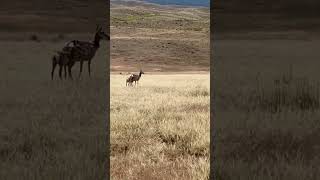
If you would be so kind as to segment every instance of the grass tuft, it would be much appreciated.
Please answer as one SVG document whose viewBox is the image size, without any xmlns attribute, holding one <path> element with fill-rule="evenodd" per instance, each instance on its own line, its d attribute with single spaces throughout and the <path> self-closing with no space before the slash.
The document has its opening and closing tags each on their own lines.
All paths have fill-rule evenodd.
<svg viewBox="0 0 320 180">
<path fill-rule="evenodd" d="M 258 75 L 257 82 L 257 86 L 255 90 L 249 96 L 248 101 L 251 105 L 251 109 L 258 109 L 263 110 L 274 113 L 285 111 L 314 111 L 320 108 L 319 87 L 319 82 L 312 81 L 305 77 L 295 77 L 291 72 L 288 74 L 283 74 L 282 76 L 274 78 L 273 82 L 264 82 Z"/>
</svg>

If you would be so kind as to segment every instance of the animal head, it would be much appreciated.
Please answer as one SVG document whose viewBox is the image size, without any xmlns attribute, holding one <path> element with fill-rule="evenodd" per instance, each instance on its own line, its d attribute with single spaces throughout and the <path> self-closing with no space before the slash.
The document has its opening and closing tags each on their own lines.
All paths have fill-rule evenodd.
<svg viewBox="0 0 320 180">
<path fill-rule="evenodd" d="M 140 74 L 146 74 L 141 70 L 140 70 Z"/>
<path fill-rule="evenodd" d="M 126 81 L 126 82 L 130 82 L 131 78 L 131 76 L 127 78 Z"/>
<path fill-rule="evenodd" d="M 99 39 L 110 40 L 110 36 L 103 31 L 102 28 L 103 27 L 97 26 L 96 31 L 96 37 L 97 37 L 101 38 Z"/>
</svg>

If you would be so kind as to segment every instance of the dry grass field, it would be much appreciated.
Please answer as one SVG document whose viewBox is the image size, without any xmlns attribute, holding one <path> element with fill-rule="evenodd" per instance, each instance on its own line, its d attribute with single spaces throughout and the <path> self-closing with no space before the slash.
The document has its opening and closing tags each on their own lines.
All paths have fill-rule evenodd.
<svg viewBox="0 0 320 180">
<path fill-rule="evenodd" d="M 111 107 L 110 111 L 111 131 L 111 179 L 119 180 L 126 179 L 138 180 L 161 179 L 209 179 L 209 160 L 210 124 L 209 113 L 210 108 L 209 101 L 210 97 L 209 90 L 209 8 L 199 8 L 164 6 L 143 3 L 135 1 L 111 1 L 111 67 Z M 144 71 L 138 87 L 126 87 L 125 82 L 128 73 L 139 72 L 140 68 Z"/>
<path fill-rule="evenodd" d="M 55 80 L 51 81 L 50 73 L 51 69 L 51 56 L 53 51 L 63 46 L 63 41 L 55 43 L 46 41 L 42 42 L 26 41 L 22 42 L 10 41 L 0 42 L 2 64 L 0 68 L 1 79 L 0 84 L 0 120 L 0 179 L 103 179 L 107 176 L 106 172 L 107 152 L 106 136 L 107 118 L 106 104 L 107 96 L 106 92 L 107 88 L 106 69 L 107 52 L 100 50 L 92 63 L 92 78 L 88 79 L 88 72 L 84 71 L 82 79 L 72 81 L 66 80 L 60 81 L 56 70 Z M 79 66 L 78 63 L 73 70 L 73 74 L 78 76 Z M 104 44 L 100 48 L 107 49 L 108 45 Z"/>
<path fill-rule="evenodd" d="M 125 87 L 125 81 L 127 76 L 111 74 L 111 101 L 110 105 L 111 127 L 111 178 L 115 180 L 132 179 L 142 180 L 143 179 L 208 179 L 210 166 L 209 163 L 210 124 L 209 117 L 210 111 L 209 90 L 210 86 L 208 73 L 202 74 L 150 74 L 148 72 L 142 76 L 138 87 Z"/>
<path fill-rule="evenodd" d="M 319 117 L 320 113 L 319 82 L 319 62 L 320 54 L 315 50 L 320 41 L 317 37 L 305 35 L 297 39 L 293 36 L 286 39 L 279 39 L 275 37 L 267 39 L 250 39 L 249 33 L 246 40 L 223 39 L 215 41 L 215 77 L 214 81 L 215 87 L 214 99 L 215 117 L 213 126 L 214 134 L 213 143 L 215 147 L 214 156 L 215 178 L 220 180 L 239 179 L 297 179 L 319 179 L 319 157 L 318 153 L 320 145 L 318 140 L 320 136 L 319 130 L 320 126 Z"/>
<path fill-rule="evenodd" d="M 214 122 L 212 126 L 213 135 L 211 139 L 214 148 L 213 171 L 214 179 L 225 180 L 241 179 L 250 180 L 288 179 L 299 180 L 315 180 L 320 178 L 319 140 L 320 135 L 319 82 L 319 62 L 320 54 L 317 50 L 320 42 L 319 30 L 320 26 L 318 6 L 319 1 L 311 0 L 306 1 L 286 0 L 280 1 L 271 0 L 253 1 L 241 0 L 222 1 L 216 0 L 212 5 L 213 11 L 211 24 L 213 29 L 211 36 L 213 40 L 212 59 L 214 70 L 213 82 L 214 88 L 213 98 Z"/>
<path fill-rule="evenodd" d="M 90 179 L 104 179 L 108 176 L 107 171 L 108 154 L 107 143 L 107 118 L 108 82 L 107 78 L 109 46 L 106 42 L 102 42 L 101 46 L 92 62 L 92 78 L 88 78 L 87 66 L 85 65 L 81 80 L 76 78 L 72 81 L 66 80 L 60 81 L 56 70 L 55 79 L 51 81 L 50 73 L 52 64 L 51 59 L 56 50 L 60 50 L 69 41 L 75 39 L 87 41 L 92 41 L 97 22 L 106 28 L 107 10 L 105 1 L 90 1 L 90 5 L 86 2 L 80 0 L 70 1 L 45 1 L 33 0 L 26 2 L 14 0 L 2 2 L 0 17 L 0 57 L 1 61 L 0 74 L 0 180 L 19 179 L 46 179 L 50 180 L 67 179 L 85 180 Z M 74 78 L 79 74 L 79 66 L 77 63 L 73 69 Z"/>
</svg>

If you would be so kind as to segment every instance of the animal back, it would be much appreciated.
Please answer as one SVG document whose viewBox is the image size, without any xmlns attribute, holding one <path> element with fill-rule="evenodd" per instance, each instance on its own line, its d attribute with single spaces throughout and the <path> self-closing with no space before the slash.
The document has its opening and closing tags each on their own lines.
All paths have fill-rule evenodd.
<svg viewBox="0 0 320 180">
<path fill-rule="evenodd" d="M 74 49 L 75 50 L 74 53 L 74 58 L 78 60 L 82 59 L 82 60 L 86 61 L 92 59 L 95 55 L 97 49 L 93 44 L 87 43 L 83 43 L 83 44 L 75 46 Z"/>
</svg>

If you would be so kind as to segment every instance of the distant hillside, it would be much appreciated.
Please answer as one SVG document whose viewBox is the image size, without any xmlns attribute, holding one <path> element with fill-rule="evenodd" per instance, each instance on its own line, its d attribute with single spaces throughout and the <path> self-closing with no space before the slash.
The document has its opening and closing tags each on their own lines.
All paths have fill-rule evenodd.
<svg viewBox="0 0 320 180">
<path fill-rule="evenodd" d="M 196 6 L 209 6 L 210 4 L 210 0 L 142 0 L 148 2 L 155 3 L 163 5 L 168 5 L 172 4 L 177 5 Z"/>
<path fill-rule="evenodd" d="M 258 0 L 254 1 L 250 0 L 213 0 L 212 8 L 213 8 L 212 24 L 214 27 L 215 32 L 223 33 L 232 32 L 262 31 L 286 31 L 290 30 L 307 31 L 320 31 L 320 12 L 318 7 L 320 7 L 320 1 L 312 0 Z"/>
<path fill-rule="evenodd" d="M 273 13 L 286 14 L 304 16 L 320 15 L 319 6 L 320 8 L 320 1 L 316 0 L 259 0 L 254 1 L 250 0 L 227 0 L 229 1 L 221 0 L 213 0 L 213 6 L 214 10 L 220 11 L 226 13 Z"/>
<path fill-rule="evenodd" d="M 108 27 L 109 25 L 109 0 L 93 0 L 89 1 L 85 0 L 31 0 L 29 1 L 13 0 L 2 2 L 0 8 L 0 31 L 26 31 L 49 32 L 90 32 L 94 29 L 96 24 L 103 24 L 103 26 Z"/>
</svg>

